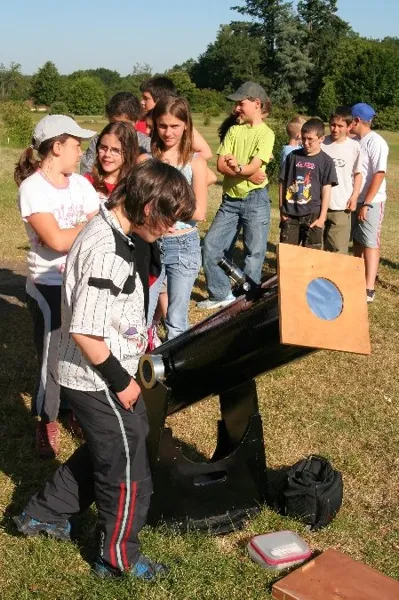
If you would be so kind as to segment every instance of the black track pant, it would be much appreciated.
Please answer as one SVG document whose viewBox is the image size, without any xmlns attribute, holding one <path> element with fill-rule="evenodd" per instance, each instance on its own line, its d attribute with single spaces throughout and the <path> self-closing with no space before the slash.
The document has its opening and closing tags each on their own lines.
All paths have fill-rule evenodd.
<svg viewBox="0 0 399 600">
<path fill-rule="evenodd" d="M 133 411 L 124 408 L 113 393 L 108 390 L 97 392 L 85 392 L 61 387 L 61 394 L 68 401 L 84 432 L 86 443 L 79 447 L 66 463 L 58 469 L 42 491 L 31 498 L 25 509 L 27 514 L 40 521 L 57 523 L 83 511 L 95 502 L 98 510 L 99 554 L 106 563 L 119 571 L 124 571 L 137 561 L 139 554 L 138 533 L 145 523 L 152 490 L 152 484 L 146 449 L 146 439 L 148 432 L 148 423 L 144 400 L 140 397 Z"/>
</svg>

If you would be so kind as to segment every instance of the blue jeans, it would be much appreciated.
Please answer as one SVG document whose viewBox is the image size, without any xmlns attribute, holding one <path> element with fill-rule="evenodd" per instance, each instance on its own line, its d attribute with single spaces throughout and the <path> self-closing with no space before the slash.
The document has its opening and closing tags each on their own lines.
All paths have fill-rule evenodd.
<svg viewBox="0 0 399 600">
<path fill-rule="evenodd" d="M 151 325 L 161 287 L 166 275 L 167 279 L 168 308 L 165 322 L 168 340 L 172 339 L 189 328 L 188 315 L 188 309 L 191 292 L 200 268 L 201 260 L 200 237 L 196 227 L 189 232 L 179 235 L 162 237 L 159 242 L 161 252 L 162 268 L 161 275 L 154 284 L 150 287 L 148 315 L 148 323 Z"/>
<path fill-rule="evenodd" d="M 243 227 L 244 259 L 244 273 L 258 284 L 260 282 L 263 264 L 266 252 L 270 220 L 270 199 L 266 188 L 252 190 L 244 199 L 234 199 L 224 193 L 222 203 L 204 240 L 203 265 L 210 297 L 213 300 L 223 300 L 228 296 L 231 290 L 230 280 L 217 263 L 228 251 L 238 231 Z"/>
</svg>

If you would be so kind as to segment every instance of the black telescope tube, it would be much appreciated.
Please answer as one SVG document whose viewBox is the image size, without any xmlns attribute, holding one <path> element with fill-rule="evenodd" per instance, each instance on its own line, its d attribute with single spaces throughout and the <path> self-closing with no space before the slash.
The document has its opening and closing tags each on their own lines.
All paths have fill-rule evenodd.
<svg viewBox="0 0 399 600">
<path fill-rule="evenodd" d="M 142 357 L 139 369 L 144 387 L 152 387 L 156 378 L 155 372 L 164 383 L 174 391 L 168 409 L 169 415 L 179 411 L 202 399 L 226 390 L 314 351 L 312 348 L 280 344 L 277 277 L 274 276 L 259 286 L 260 296 L 254 300 L 242 295 L 237 300 L 174 339 L 162 345 L 150 354 Z"/>
</svg>

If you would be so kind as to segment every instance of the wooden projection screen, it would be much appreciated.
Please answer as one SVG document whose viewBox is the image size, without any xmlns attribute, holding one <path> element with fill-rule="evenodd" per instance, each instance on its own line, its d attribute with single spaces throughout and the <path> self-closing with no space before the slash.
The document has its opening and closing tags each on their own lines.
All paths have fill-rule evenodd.
<svg viewBox="0 0 399 600">
<path fill-rule="evenodd" d="M 368 355 L 371 351 L 369 333 L 364 264 L 362 259 L 344 255 L 280 243 L 278 247 L 278 265 L 280 332 L 281 343 L 300 346 L 306 346 Z"/>
</svg>

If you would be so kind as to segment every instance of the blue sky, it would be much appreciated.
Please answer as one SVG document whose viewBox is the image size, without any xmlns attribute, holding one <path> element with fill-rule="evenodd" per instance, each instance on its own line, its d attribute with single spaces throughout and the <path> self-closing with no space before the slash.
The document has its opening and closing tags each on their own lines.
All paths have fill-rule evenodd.
<svg viewBox="0 0 399 600">
<path fill-rule="evenodd" d="M 0 30 L 0 61 L 6 65 L 12 61 L 21 63 L 23 73 L 32 73 L 47 60 L 53 60 L 61 73 L 69 73 L 78 69 L 104 67 L 117 70 L 122 74 L 130 73 L 135 63 L 149 63 L 154 72 L 164 70 L 189 58 L 197 58 L 215 38 L 219 25 L 243 18 L 236 12 L 229 9 L 234 5 L 244 5 L 243 0 L 159 0 L 145 1 L 130 0 L 98 1 L 70 0 L 61 3 L 54 0 L 21 0 L 2 3 Z M 376 38 L 399 35 L 399 0 L 385 0 L 380 2 L 381 11 L 375 0 L 338 0 L 339 15 L 351 23 L 352 27 L 362 35 Z"/>
</svg>

